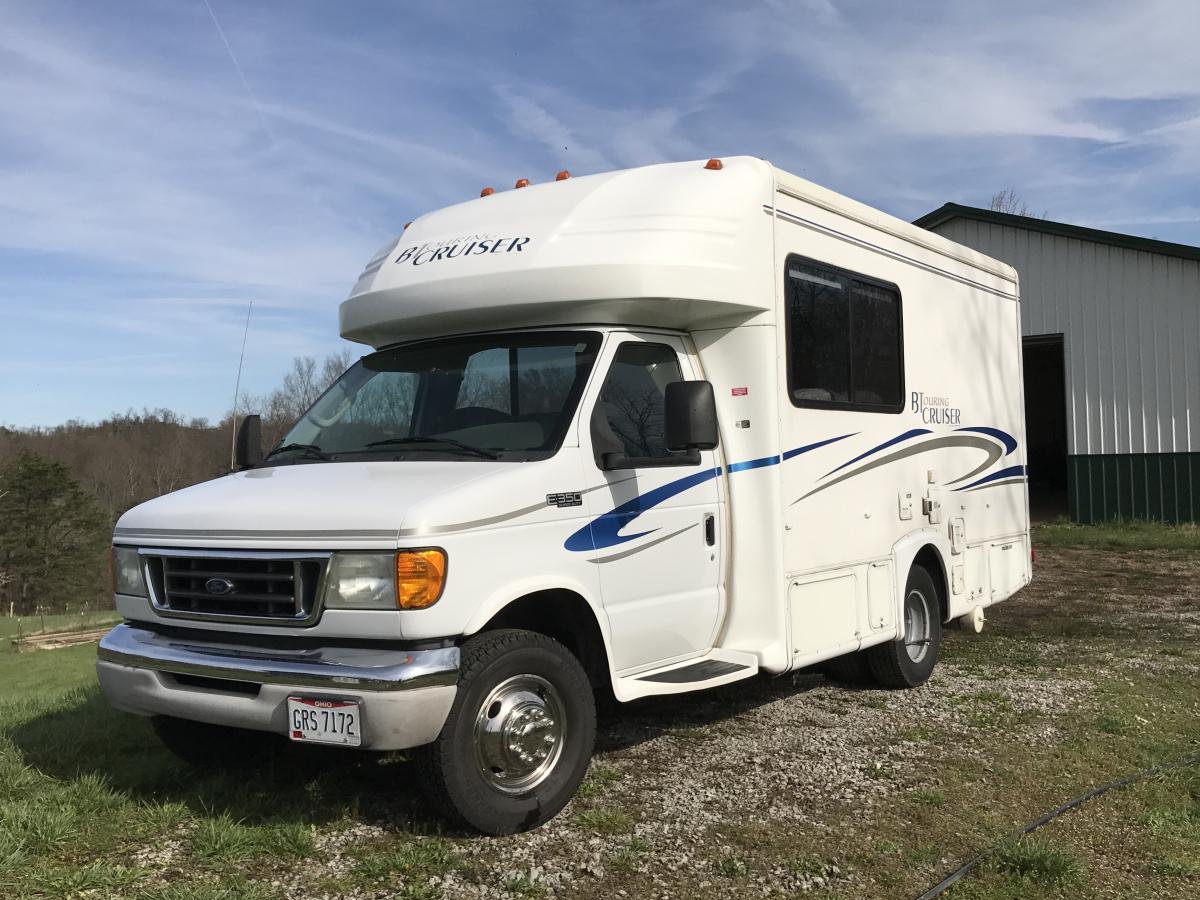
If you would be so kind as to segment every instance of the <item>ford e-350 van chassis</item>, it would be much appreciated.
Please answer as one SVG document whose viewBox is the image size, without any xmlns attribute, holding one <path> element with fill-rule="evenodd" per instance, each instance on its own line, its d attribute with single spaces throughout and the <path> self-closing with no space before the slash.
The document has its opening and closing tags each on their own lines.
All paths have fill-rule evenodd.
<svg viewBox="0 0 1200 900">
<path fill-rule="evenodd" d="M 664 165 L 526 186 L 423 215 L 372 258 L 339 311 L 342 336 L 371 346 L 263 458 L 254 416 L 238 431 L 238 472 L 139 505 L 122 516 L 113 535 L 116 606 L 126 620 L 100 642 L 98 678 L 114 707 L 150 717 L 165 744 L 192 765 L 241 765 L 285 740 L 412 753 L 414 778 L 453 820 L 491 834 L 533 828 L 557 813 L 577 789 L 593 749 L 596 695 L 624 700 L 697 690 L 817 664 L 886 687 L 921 685 L 935 668 L 944 623 L 957 619 L 982 628 L 984 609 L 1015 593 L 1031 579 L 1017 279 L 1012 268 L 748 157 Z"/>
</svg>

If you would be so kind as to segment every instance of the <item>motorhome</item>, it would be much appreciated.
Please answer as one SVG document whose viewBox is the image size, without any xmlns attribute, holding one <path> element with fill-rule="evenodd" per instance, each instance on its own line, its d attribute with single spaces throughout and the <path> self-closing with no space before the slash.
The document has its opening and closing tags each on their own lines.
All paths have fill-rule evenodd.
<svg viewBox="0 0 1200 900">
<path fill-rule="evenodd" d="M 369 348 L 264 457 L 253 417 L 238 432 L 238 471 L 139 505 L 120 518 L 113 537 L 116 605 L 124 620 L 99 645 L 98 679 L 113 706 L 152 719 L 164 743 L 192 764 L 238 764 L 282 739 L 382 751 L 411 750 L 415 765 L 402 767 L 454 821 L 489 834 L 531 829 L 558 813 L 583 779 L 593 747 L 597 695 L 623 701 L 699 690 L 830 662 L 889 688 L 920 686 L 936 665 L 944 626 L 956 620 L 981 628 L 984 609 L 1014 594 L 1031 579 L 1017 274 L 1011 267 L 747 156 L 659 165 L 496 190 L 417 218 L 372 258 L 340 308 L 340 334 Z"/>
</svg>

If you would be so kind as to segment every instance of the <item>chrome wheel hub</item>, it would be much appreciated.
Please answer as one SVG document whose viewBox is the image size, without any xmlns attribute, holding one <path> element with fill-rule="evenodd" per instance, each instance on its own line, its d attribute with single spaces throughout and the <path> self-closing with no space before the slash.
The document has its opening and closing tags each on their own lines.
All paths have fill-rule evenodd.
<svg viewBox="0 0 1200 900">
<path fill-rule="evenodd" d="M 913 662 L 921 662 L 927 654 L 931 638 L 931 612 L 927 598 L 919 590 L 911 590 L 905 600 L 904 621 L 905 625 L 904 642 L 908 655 Z"/>
<path fill-rule="evenodd" d="M 548 777 L 561 755 L 565 736 L 565 718 L 563 705 L 558 693 L 548 681 L 536 675 L 518 675 L 501 682 L 485 698 L 477 714 L 474 732 L 475 756 L 481 775 L 491 786 L 506 793 L 520 793 L 534 788 Z"/>
</svg>

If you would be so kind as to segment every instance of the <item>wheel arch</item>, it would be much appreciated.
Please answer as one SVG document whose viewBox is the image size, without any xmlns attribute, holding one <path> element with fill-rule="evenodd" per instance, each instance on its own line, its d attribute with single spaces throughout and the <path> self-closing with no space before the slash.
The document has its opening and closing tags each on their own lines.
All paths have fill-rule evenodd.
<svg viewBox="0 0 1200 900">
<path fill-rule="evenodd" d="M 934 529 L 923 529 L 907 536 L 893 547 L 893 556 L 895 561 L 896 595 L 898 602 L 902 600 L 909 572 L 914 565 L 919 565 L 929 573 L 937 590 L 942 622 L 948 622 L 950 613 L 950 592 L 949 571 L 945 560 L 950 548 L 946 537 Z"/>
<path fill-rule="evenodd" d="M 579 660 L 594 688 L 611 687 L 612 681 L 608 635 L 603 626 L 603 619 L 583 595 L 568 588 L 554 587 L 534 590 L 512 598 L 493 611 L 489 618 L 467 633 L 471 634 L 505 628 L 521 629 L 542 634 L 560 642 Z"/>
</svg>

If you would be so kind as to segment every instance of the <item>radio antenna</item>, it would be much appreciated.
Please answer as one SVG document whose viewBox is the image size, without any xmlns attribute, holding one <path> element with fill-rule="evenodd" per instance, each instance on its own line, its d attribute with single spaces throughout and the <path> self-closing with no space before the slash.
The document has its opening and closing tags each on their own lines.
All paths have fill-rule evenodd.
<svg viewBox="0 0 1200 900">
<path fill-rule="evenodd" d="M 240 383 L 248 334 L 248 328 L 254 300 L 250 300 L 245 321 L 243 338 L 235 382 L 235 390 L 233 400 L 231 431 L 231 470 L 236 469 L 236 439 L 238 423 L 238 405 L 240 390 Z"/>
</svg>

